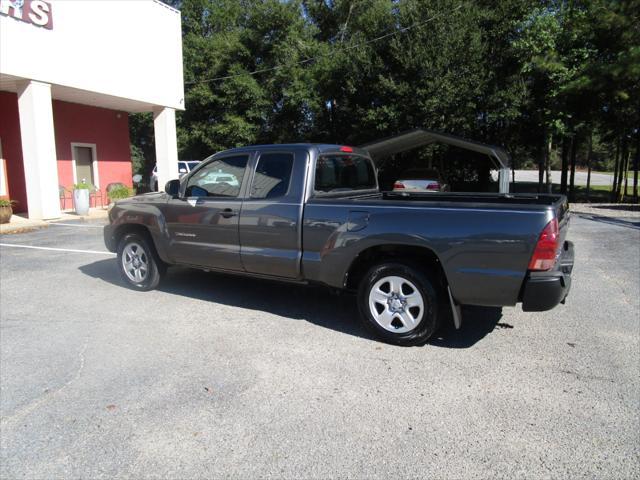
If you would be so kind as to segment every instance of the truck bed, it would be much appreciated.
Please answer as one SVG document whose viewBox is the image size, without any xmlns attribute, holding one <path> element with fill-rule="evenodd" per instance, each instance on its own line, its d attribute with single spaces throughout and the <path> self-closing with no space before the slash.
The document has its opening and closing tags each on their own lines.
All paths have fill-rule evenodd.
<svg viewBox="0 0 640 480">
<path fill-rule="evenodd" d="M 304 210 L 304 242 L 303 268 L 307 277 L 335 286 L 344 278 L 345 258 L 357 258 L 365 250 L 379 243 L 408 245 L 427 247 L 436 255 L 447 277 L 454 297 L 463 304 L 494 306 L 514 305 L 518 300 L 523 282 L 527 273 L 527 266 L 540 233 L 553 218 L 558 219 L 561 242 L 565 239 L 569 220 L 567 198 L 562 195 L 544 195 L 477 193 L 442 193 L 372 192 L 355 195 L 350 193 L 315 196 L 309 199 Z"/>
<path fill-rule="evenodd" d="M 557 194 L 516 194 L 445 192 L 406 192 L 387 191 L 377 193 L 361 195 L 332 195 L 319 197 L 333 200 L 340 199 L 345 201 L 366 202 L 376 205 L 400 205 L 410 202 L 412 207 L 455 208 L 509 210 L 531 210 L 538 211 L 551 209 L 557 217 L 561 227 L 569 210 L 569 204 L 566 196 Z"/>
</svg>

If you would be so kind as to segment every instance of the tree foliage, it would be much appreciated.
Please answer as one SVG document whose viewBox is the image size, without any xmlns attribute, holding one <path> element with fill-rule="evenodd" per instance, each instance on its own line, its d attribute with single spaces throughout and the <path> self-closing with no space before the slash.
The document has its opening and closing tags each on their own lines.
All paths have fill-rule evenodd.
<svg viewBox="0 0 640 480">
<path fill-rule="evenodd" d="M 539 163 L 542 170 L 561 160 L 566 173 L 577 164 L 596 162 L 603 168 L 630 167 L 640 128 L 640 25 L 638 0 L 505 0 L 498 2 L 487 0 L 238 0 L 166 0 L 182 13 L 186 111 L 178 114 L 178 142 L 181 157 L 198 159 L 225 148 L 254 143 L 312 141 L 359 144 L 416 127 L 435 129 L 505 146 L 512 154 L 516 167 Z M 149 163 L 153 159 L 150 116 L 138 116 L 132 123 L 132 139 Z M 432 146 L 413 156 L 418 161 L 439 161 L 445 150 Z M 453 158 L 459 154 L 452 150 L 446 154 Z"/>
</svg>

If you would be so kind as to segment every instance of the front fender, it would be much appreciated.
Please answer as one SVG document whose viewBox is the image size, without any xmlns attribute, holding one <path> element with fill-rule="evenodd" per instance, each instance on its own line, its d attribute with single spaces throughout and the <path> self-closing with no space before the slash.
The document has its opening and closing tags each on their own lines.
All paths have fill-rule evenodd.
<svg viewBox="0 0 640 480">
<path fill-rule="evenodd" d="M 169 234 L 163 210 L 163 204 L 159 205 L 154 203 L 142 201 L 128 201 L 122 204 L 118 201 L 109 214 L 110 224 L 105 227 L 105 244 L 110 251 L 114 251 L 117 247 L 117 243 L 122 234 L 129 229 L 144 228 L 150 235 L 158 254 L 162 260 L 168 263 L 173 263 L 168 249 L 169 241 Z M 134 197 L 132 200 L 145 197 Z"/>
</svg>

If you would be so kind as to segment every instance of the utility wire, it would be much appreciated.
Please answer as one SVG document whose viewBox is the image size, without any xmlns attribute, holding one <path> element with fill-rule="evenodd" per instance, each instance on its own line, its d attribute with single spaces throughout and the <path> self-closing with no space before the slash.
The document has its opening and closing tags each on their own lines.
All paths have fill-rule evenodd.
<svg viewBox="0 0 640 480">
<path fill-rule="evenodd" d="M 255 71 L 217 77 L 189 82 L 185 82 L 185 85 L 191 85 L 214 82 L 244 76 L 251 76 L 292 66 L 305 64 L 316 60 L 322 58 L 331 56 L 338 52 L 334 51 L 329 53 L 308 58 L 296 62 L 278 65 L 273 67 L 255 70 Z M 461 8 L 462 3 L 452 10 L 435 15 L 425 21 L 411 25 L 357 44 L 337 49 L 337 51 L 346 51 L 370 44 L 400 33 L 404 33 L 412 29 L 421 27 L 444 15 L 453 13 Z"/>
</svg>

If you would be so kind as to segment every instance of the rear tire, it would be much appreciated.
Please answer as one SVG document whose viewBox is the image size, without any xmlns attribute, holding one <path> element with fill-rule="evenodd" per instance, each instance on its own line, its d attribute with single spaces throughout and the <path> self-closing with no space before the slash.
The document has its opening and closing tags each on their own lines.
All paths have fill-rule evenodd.
<svg viewBox="0 0 640 480">
<path fill-rule="evenodd" d="M 439 327 L 438 296 L 433 282 L 426 273 L 411 266 L 407 263 L 394 261 L 375 265 L 366 274 L 360 284 L 358 292 L 358 304 L 363 324 L 379 338 L 388 343 L 403 346 L 423 345 Z"/>
<path fill-rule="evenodd" d="M 166 266 L 158 257 L 151 243 L 145 236 L 135 233 L 124 234 L 118 245 L 117 252 L 118 265 L 121 276 L 128 287 L 140 291 L 148 291 L 156 288 L 166 270 Z"/>
</svg>

